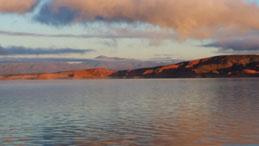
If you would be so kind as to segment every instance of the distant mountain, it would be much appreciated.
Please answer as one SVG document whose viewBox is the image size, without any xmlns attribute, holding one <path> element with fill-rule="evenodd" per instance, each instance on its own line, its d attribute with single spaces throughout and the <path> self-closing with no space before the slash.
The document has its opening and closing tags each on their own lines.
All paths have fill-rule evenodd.
<svg viewBox="0 0 259 146">
<path fill-rule="evenodd" d="M 229 56 L 219 56 L 189 61 L 173 64 L 163 66 L 146 68 L 129 70 L 117 71 L 104 68 L 87 69 L 83 70 L 75 71 L 71 71 L 52 73 L 42 73 L 30 74 L 8 75 L 4 75 L 0 76 L 1 80 L 29 79 L 83 79 L 91 79 L 114 78 L 201 78 L 234 77 L 259 77 L 259 55 L 233 55 Z"/>
<path fill-rule="evenodd" d="M 210 78 L 217 77 L 259 77 L 259 55 L 232 55 L 230 56 L 219 56 L 183 62 L 181 63 L 162 66 L 151 68 L 146 68 L 134 70 L 128 70 L 116 72 L 113 76 L 117 78 L 185 78 L 208 77 L 212 77 Z"/>
<path fill-rule="evenodd" d="M 50 58 L 44 59 L 35 58 L 27 59 L 0 59 L 0 75 L 17 74 L 41 73 L 51 73 L 67 71 L 76 70 L 81 70 L 95 68 L 105 68 L 113 70 L 131 70 L 141 68 L 159 66 L 177 62 L 179 60 L 171 60 L 170 62 L 154 60 L 147 60 L 147 61 L 131 59 L 121 58 L 102 56 L 98 56 L 97 58 L 91 59 L 54 59 Z"/>
<path fill-rule="evenodd" d="M 129 60 L 133 60 L 135 59 L 130 59 L 115 57 L 111 57 L 100 55 L 102 56 L 98 56 L 94 59 L 100 60 L 104 60 L 117 61 L 122 61 Z"/>
</svg>

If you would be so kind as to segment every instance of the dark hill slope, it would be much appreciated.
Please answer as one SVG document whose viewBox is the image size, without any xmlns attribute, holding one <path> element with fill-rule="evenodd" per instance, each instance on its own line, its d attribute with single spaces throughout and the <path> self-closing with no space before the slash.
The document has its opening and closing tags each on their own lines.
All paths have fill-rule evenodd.
<svg viewBox="0 0 259 146">
<path fill-rule="evenodd" d="M 259 55 L 233 55 L 229 56 L 218 56 L 214 57 L 195 60 L 170 65 L 151 68 L 147 68 L 134 70 L 120 71 L 113 74 L 113 77 L 120 78 L 184 78 L 209 77 L 213 78 L 214 77 L 259 77 Z"/>
</svg>

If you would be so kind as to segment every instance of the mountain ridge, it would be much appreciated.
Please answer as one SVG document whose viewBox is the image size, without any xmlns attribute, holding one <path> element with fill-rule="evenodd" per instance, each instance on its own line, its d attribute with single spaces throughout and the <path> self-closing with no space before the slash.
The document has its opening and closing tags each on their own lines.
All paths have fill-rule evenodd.
<svg viewBox="0 0 259 146">
<path fill-rule="evenodd" d="M 104 68 L 95 68 L 82 70 L 51 73 L 28 74 L 10 75 L 4 75 L 0 76 L 0 80 L 15 80 L 17 79 L 32 80 L 59 79 L 103 79 L 112 78 L 116 79 L 144 78 L 215 78 L 248 77 L 259 77 L 259 55 L 221 55 L 223 56 L 218 56 L 199 59 L 161 66 L 154 67 L 150 67 L 138 69 L 117 71 Z"/>
</svg>

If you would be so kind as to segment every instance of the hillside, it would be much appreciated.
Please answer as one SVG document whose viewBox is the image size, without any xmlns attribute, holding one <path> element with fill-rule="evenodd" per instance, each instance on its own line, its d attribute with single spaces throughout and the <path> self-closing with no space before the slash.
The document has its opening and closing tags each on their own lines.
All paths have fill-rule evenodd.
<svg viewBox="0 0 259 146">
<path fill-rule="evenodd" d="M 201 59 L 183 62 L 176 64 L 172 64 L 170 65 L 132 70 L 115 71 L 105 68 L 98 68 L 88 69 L 76 71 L 69 71 L 53 73 L 44 73 L 26 74 L 4 75 L 0 76 L 0 80 L 14 80 L 18 79 L 31 80 L 61 79 L 93 79 L 116 78 L 177 78 L 216 78 L 239 77 L 259 77 L 259 55 L 231 55 L 229 56 L 219 56 Z"/>
<path fill-rule="evenodd" d="M 170 65 L 151 68 L 147 68 L 134 70 L 120 71 L 113 75 L 114 77 L 121 78 L 185 78 L 208 77 L 212 77 L 210 78 L 217 77 L 259 77 L 259 55 L 232 55 L 230 56 L 218 56 L 214 57 L 195 60 Z"/>
<path fill-rule="evenodd" d="M 98 78 L 99 79 L 106 78 L 112 75 L 114 72 L 111 70 L 106 69 L 102 68 L 96 68 L 94 69 L 90 69 L 78 71 L 72 71 L 53 73 L 46 73 L 32 74 L 28 74 L 10 75 L 6 75 L 0 76 L 0 80 L 42 80 L 61 79 L 94 79 Z"/>
</svg>

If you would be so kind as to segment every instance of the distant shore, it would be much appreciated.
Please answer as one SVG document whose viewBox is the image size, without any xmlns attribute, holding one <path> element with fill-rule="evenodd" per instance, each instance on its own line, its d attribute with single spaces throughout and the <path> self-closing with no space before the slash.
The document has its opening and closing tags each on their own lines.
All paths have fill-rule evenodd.
<svg viewBox="0 0 259 146">
<path fill-rule="evenodd" d="M 227 56 L 219 56 L 189 61 L 163 66 L 147 68 L 144 68 L 133 70 L 114 71 L 109 69 L 103 68 L 97 68 L 75 71 L 68 71 L 53 73 L 42 73 L 26 74 L 4 75 L 0 75 L 0 80 L 48 80 L 79 79 L 77 80 L 84 79 L 133 79 L 162 78 L 232 78 L 255 77 L 259 77 L 259 55 L 229 55 Z"/>
</svg>

